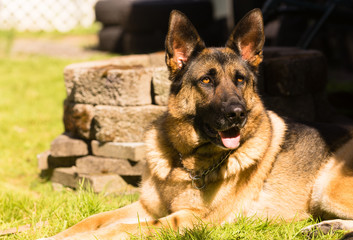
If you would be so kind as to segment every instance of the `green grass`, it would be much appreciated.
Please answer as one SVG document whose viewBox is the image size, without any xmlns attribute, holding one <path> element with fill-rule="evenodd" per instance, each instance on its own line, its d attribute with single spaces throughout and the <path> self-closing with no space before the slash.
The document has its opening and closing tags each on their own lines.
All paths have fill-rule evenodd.
<svg viewBox="0 0 353 240">
<path fill-rule="evenodd" d="M 274 222 L 258 219 L 254 217 L 252 218 L 239 218 L 237 222 L 214 227 L 201 223 L 191 230 L 187 229 L 181 233 L 165 229 L 161 232 L 146 239 L 154 239 L 186 240 L 202 240 L 206 239 L 210 240 L 227 239 L 232 239 L 236 240 L 240 239 L 249 240 L 292 240 L 296 239 L 300 240 L 309 239 L 300 232 L 302 228 L 313 223 L 313 221 L 309 220 L 289 223 L 283 222 Z M 342 232 L 337 232 L 334 234 L 324 235 L 319 233 L 311 238 L 316 240 L 323 239 L 337 239 L 342 236 Z M 137 237 L 132 239 L 138 239 Z"/>
<path fill-rule="evenodd" d="M 65 96 L 65 92 L 62 74 L 62 68 L 70 62 L 43 57 L 27 56 L 29 57 L 7 58 L 0 58 L 0 73 L 1 77 L 0 82 L 1 86 L 0 91 L 0 130 L 3 136 L 0 140 L 0 145 L 1 153 L 0 157 L 2 166 L 0 170 L 0 175 L 4 179 L 28 180 L 28 176 L 32 175 L 36 167 L 31 158 L 35 157 L 36 151 L 42 151 L 49 146 L 50 140 L 64 130 L 60 121 L 62 114 L 62 102 Z M 8 169 L 14 169 L 9 172 Z"/>
<path fill-rule="evenodd" d="M 56 58 L 39 55 L 9 55 L 12 43 L 19 33 L 11 32 L 0 32 L 0 130 L 1 134 L 0 143 L 0 229 L 2 230 L 27 224 L 34 225 L 39 222 L 49 222 L 46 226 L 39 228 L 32 227 L 26 232 L 4 236 L 0 237 L 0 239 L 33 239 L 49 236 L 61 231 L 83 219 L 93 214 L 117 208 L 133 202 L 137 199 L 136 195 L 122 197 L 117 195 L 94 194 L 89 190 L 82 189 L 76 192 L 65 189 L 61 191 L 54 191 L 50 183 L 39 178 L 36 155 L 48 149 L 52 140 L 63 132 L 62 116 L 63 112 L 63 101 L 65 97 L 65 91 L 63 77 L 63 70 L 65 66 L 79 60 Z M 299 232 L 301 228 L 312 223 L 312 220 L 290 223 L 279 223 L 242 218 L 237 223 L 214 227 L 202 223 L 193 230 L 187 230 L 183 232 L 172 232 L 167 229 L 149 239 L 306 239 Z M 337 239 L 340 234 L 324 236 L 319 236 L 313 239 Z M 22 37 L 41 37 L 41 35 L 31 34 L 22 34 Z M 53 35 L 43 34 L 47 37 L 60 37 L 61 34 L 54 33 Z"/>
<path fill-rule="evenodd" d="M 2 229 L 7 229 L 12 227 L 16 227 L 27 224 L 32 224 L 33 226 L 40 221 L 47 221 L 47 225 L 40 228 L 33 227 L 25 232 L 6 236 L 6 239 L 34 239 L 45 236 L 49 236 L 61 231 L 83 219 L 96 213 L 110 210 L 121 207 L 136 200 L 137 196 L 135 195 L 120 197 L 113 195 L 96 194 L 89 190 L 80 190 L 76 192 L 65 190 L 59 192 L 52 190 L 50 184 L 46 183 L 39 187 L 32 188 L 32 192 L 15 192 L 17 191 L 0 192 L 0 225 Z"/>
</svg>

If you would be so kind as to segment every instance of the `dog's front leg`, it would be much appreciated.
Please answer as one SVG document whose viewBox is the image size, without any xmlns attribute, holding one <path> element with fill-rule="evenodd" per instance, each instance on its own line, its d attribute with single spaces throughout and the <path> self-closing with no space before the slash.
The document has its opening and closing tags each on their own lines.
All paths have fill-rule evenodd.
<svg viewBox="0 0 353 240">
<path fill-rule="evenodd" d="M 165 229 L 182 230 L 186 228 L 191 228 L 201 220 L 202 220 L 195 211 L 188 210 L 181 210 L 159 219 L 157 219 L 146 221 L 141 221 L 137 224 L 119 224 L 120 231 L 128 232 L 134 235 L 141 235 L 139 236 L 148 235 L 152 235 L 161 230 Z M 106 239 L 105 237 L 100 239 Z"/>
<path fill-rule="evenodd" d="M 199 221 L 196 214 L 194 212 L 187 210 L 181 210 L 165 217 L 158 219 L 144 219 L 142 218 L 136 219 L 136 222 L 126 221 L 127 222 L 122 221 L 125 219 L 118 220 L 96 230 L 95 231 L 80 233 L 73 236 L 69 236 L 62 240 L 93 240 L 97 239 L 104 240 L 127 239 L 132 235 L 137 235 L 141 236 L 146 235 L 152 235 L 162 229 L 169 228 L 176 230 L 186 228 L 190 228 Z"/>
<path fill-rule="evenodd" d="M 113 224 L 122 223 L 130 223 L 128 222 L 138 223 L 139 219 L 152 219 L 152 217 L 147 213 L 139 202 L 134 203 L 126 206 L 119 209 L 114 210 L 97 214 L 89 217 L 83 220 L 75 225 L 64 231 L 52 237 L 52 239 L 59 240 L 68 238 L 69 239 L 76 239 L 76 234 L 82 238 L 78 237 L 77 239 L 90 239 L 87 237 L 83 237 L 83 236 L 96 235 L 97 233 L 104 232 L 103 228 L 109 231 L 109 227 Z"/>
<path fill-rule="evenodd" d="M 182 229 L 187 228 L 191 228 L 196 224 L 202 219 L 197 213 L 197 212 L 185 209 L 186 210 L 180 210 L 167 216 L 163 218 L 157 219 L 153 221 L 149 221 L 143 224 L 144 227 L 152 227 L 152 229 L 161 228 L 170 228 L 174 230 Z"/>
</svg>

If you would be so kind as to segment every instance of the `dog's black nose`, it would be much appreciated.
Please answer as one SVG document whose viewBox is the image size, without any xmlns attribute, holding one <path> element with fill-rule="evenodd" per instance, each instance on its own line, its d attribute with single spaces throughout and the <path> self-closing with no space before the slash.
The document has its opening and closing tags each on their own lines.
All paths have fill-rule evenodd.
<svg viewBox="0 0 353 240">
<path fill-rule="evenodd" d="M 232 104 L 228 106 L 227 106 L 225 110 L 226 110 L 226 116 L 230 122 L 235 123 L 241 127 L 245 124 L 247 118 L 247 114 L 245 109 L 242 105 L 238 104 Z"/>
</svg>

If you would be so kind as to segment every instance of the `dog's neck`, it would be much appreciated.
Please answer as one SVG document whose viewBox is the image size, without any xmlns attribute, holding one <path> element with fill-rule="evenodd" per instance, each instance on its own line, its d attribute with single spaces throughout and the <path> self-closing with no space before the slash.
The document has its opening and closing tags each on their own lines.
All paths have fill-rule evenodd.
<svg viewBox="0 0 353 240">
<path fill-rule="evenodd" d="M 179 157 L 180 163 L 183 169 L 189 173 L 189 177 L 192 181 L 192 185 L 196 188 L 198 189 L 202 189 L 206 187 L 206 177 L 210 174 L 218 170 L 228 159 L 233 150 L 229 150 L 229 151 L 222 155 L 218 162 L 213 163 L 211 166 L 206 169 L 200 169 L 194 168 L 196 169 L 190 169 L 186 167 L 185 166 L 184 162 L 189 163 L 184 160 L 183 155 L 179 152 Z M 195 167 L 195 157 L 193 157 L 193 164 Z"/>
<path fill-rule="evenodd" d="M 183 168 L 190 170 L 194 172 L 201 172 L 204 170 L 209 169 L 218 164 L 224 161 L 226 155 L 229 156 L 230 150 L 223 149 L 211 143 L 205 143 L 207 144 L 202 144 L 193 149 L 193 151 L 189 152 L 178 152 L 179 161 Z"/>
</svg>

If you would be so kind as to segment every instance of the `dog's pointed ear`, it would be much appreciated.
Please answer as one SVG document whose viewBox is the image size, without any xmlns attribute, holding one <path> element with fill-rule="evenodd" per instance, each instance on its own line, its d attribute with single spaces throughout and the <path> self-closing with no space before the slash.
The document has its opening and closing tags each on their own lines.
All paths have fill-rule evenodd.
<svg viewBox="0 0 353 240">
<path fill-rule="evenodd" d="M 166 51 L 166 63 L 171 73 L 175 73 L 184 67 L 184 66 L 193 54 L 201 51 L 205 48 L 205 44 L 201 39 L 195 28 L 186 16 L 182 13 L 174 9 L 171 13 L 169 23 L 169 28 L 165 43 Z"/>
<path fill-rule="evenodd" d="M 264 32 L 264 27 L 262 14 L 260 9 L 255 9 L 251 11 L 239 21 L 226 44 L 226 47 L 233 49 L 237 53 L 246 61 L 252 66 L 256 68 L 262 62 L 263 58 L 262 50 L 265 41 Z"/>
</svg>

